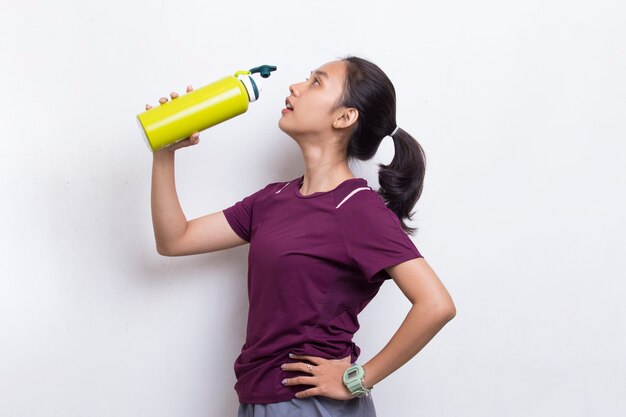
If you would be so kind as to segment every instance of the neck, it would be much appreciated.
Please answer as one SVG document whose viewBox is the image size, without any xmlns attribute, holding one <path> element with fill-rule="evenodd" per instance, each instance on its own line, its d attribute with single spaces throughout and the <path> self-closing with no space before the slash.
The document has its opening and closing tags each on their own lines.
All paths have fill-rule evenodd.
<svg viewBox="0 0 626 417">
<path fill-rule="evenodd" d="M 340 153 L 333 149 L 314 147 L 303 149 L 303 156 L 305 164 L 305 172 L 302 185 L 299 192 L 303 195 L 308 195 L 317 192 L 323 192 L 332 190 L 344 181 L 355 177 L 349 168 L 347 157 L 344 153 Z"/>
</svg>

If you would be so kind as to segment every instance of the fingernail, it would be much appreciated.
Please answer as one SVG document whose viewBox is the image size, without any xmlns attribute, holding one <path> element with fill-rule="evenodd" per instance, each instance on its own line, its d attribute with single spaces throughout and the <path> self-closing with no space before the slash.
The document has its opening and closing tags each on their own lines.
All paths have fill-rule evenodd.
<svg viewBox="0 0 626 417">
<path fill-rule="evenodd" d="M 288 380 L 284 379 L 280 382 L 284 385 L 286 385 L 287 381 Z"/>
<path fill-rule="evenodd" d="M 295 357 L 294 356 L 294 354 L 293 353 L 289 353 L 288 357 L 289 356 L 291 358 Z"/>
</svg>

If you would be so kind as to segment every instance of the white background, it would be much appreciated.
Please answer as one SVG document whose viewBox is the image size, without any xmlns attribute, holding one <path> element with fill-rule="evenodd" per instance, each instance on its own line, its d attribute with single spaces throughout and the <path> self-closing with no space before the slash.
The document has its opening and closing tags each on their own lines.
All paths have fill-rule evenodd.
<svg viewBox="0 0 626 417">
<path fill-rule="evenodd" d="M 374 396 L 379 416 L 626 416 L 626 341 L 624 331 L 625 225 L 626 7 L 622 1 L 328 1 L 96 1 L 3 1 L 0 16 L 0 119 L 2 143 L 0 156 L 0 415 L 10 417 L 235 416 L 237 406 L 232 365 L 243 342 L 246 314 L 247 246 L 194 257 L 165 258 L 155 252 L 149 205 L 151 157 L 134 120 L 148 102 L 156 106 L 160 97 L 262 64 L 276 64 L 279 70 L 266 82 L 262 97 L 246 114 L 201 133 L 201 144 L 177 154 L 177 185 L 184 210 L 189 219 L 223 209 L 271 182 L 293 179 L 304 171 L 299 147 L 276 126 L 290 83 L 301 80 L 313 69 L 340 56 L 355 54 L 376 62 L 394 82 L 398 97 L 398 124 L 421 142 L 428 157 L 426 183 L 412 225 L 420 228 L 413 240 L 453 295 L 458 315 L 410 362 L 375 387 Z M 385 345 L 411 306 L 391 280 L 361 315 L 362 328 L 356 336 L 365 362 Z M 354 172 L 377 188 L 377 163 L 390 161 L 394 149 L 387 137 L 374 160 L 354 165 Z"/>
</svg>

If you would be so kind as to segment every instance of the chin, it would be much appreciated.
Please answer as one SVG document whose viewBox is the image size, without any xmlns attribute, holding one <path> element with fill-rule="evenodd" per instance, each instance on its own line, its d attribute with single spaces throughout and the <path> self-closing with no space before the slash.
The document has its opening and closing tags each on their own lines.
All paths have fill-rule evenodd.
<svg viewBox="0 0 626 417">
<path fill-rule="evenodd" d="M 296 137 L 297 135 L 297 133 L 295 132 L 287 126 L 285 126 L 282 122 L 281 124 L 282 120 L 283 119 L 279 120 L 278 125 L 279 129 L 286 134 L 291 138 L 297 143 L 298 143 L 298 141 Z"/>
<path fill-rule="evenodd" d="M 285 127 L 284 118 L 281 117 L 278 122 L 278 126 L 280 130 L 289 135 L 290 135 L 290 130 L 286 125 Z"/>
</svg>

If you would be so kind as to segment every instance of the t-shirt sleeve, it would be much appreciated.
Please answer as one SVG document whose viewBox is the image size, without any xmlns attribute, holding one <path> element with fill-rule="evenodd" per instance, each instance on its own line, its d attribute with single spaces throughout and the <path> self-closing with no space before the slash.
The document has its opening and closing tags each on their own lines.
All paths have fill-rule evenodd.
<svg viewBox="0 0 626 417">
<path fill-rule="evenodd" d="M 377 192 L 373 191 L 358 192 L 351 200 L 354 199 L 343 216 L 345 238 L 349 255 L 352 261 L 364 275 L 369 282 L 381 282 L 392 277 L 384 269 L 415 258 L 423 257 L 412 241 L 402 228 L 401 223 L 396 214 L 387 207 Z"/>
<path fill-rule="evenodd" d="M 225 216 L 227 221 L 235 233 L 248 242 L 250 242 L 252 226 L 254 219 L 254 213 L 253 209 L 255 201 L 260 197 L 268 193 L 268 191 L 277 183 L 272 183 L 260 190 L 244 198 L 233 205 L 223 210 Z"/>
</svg>

